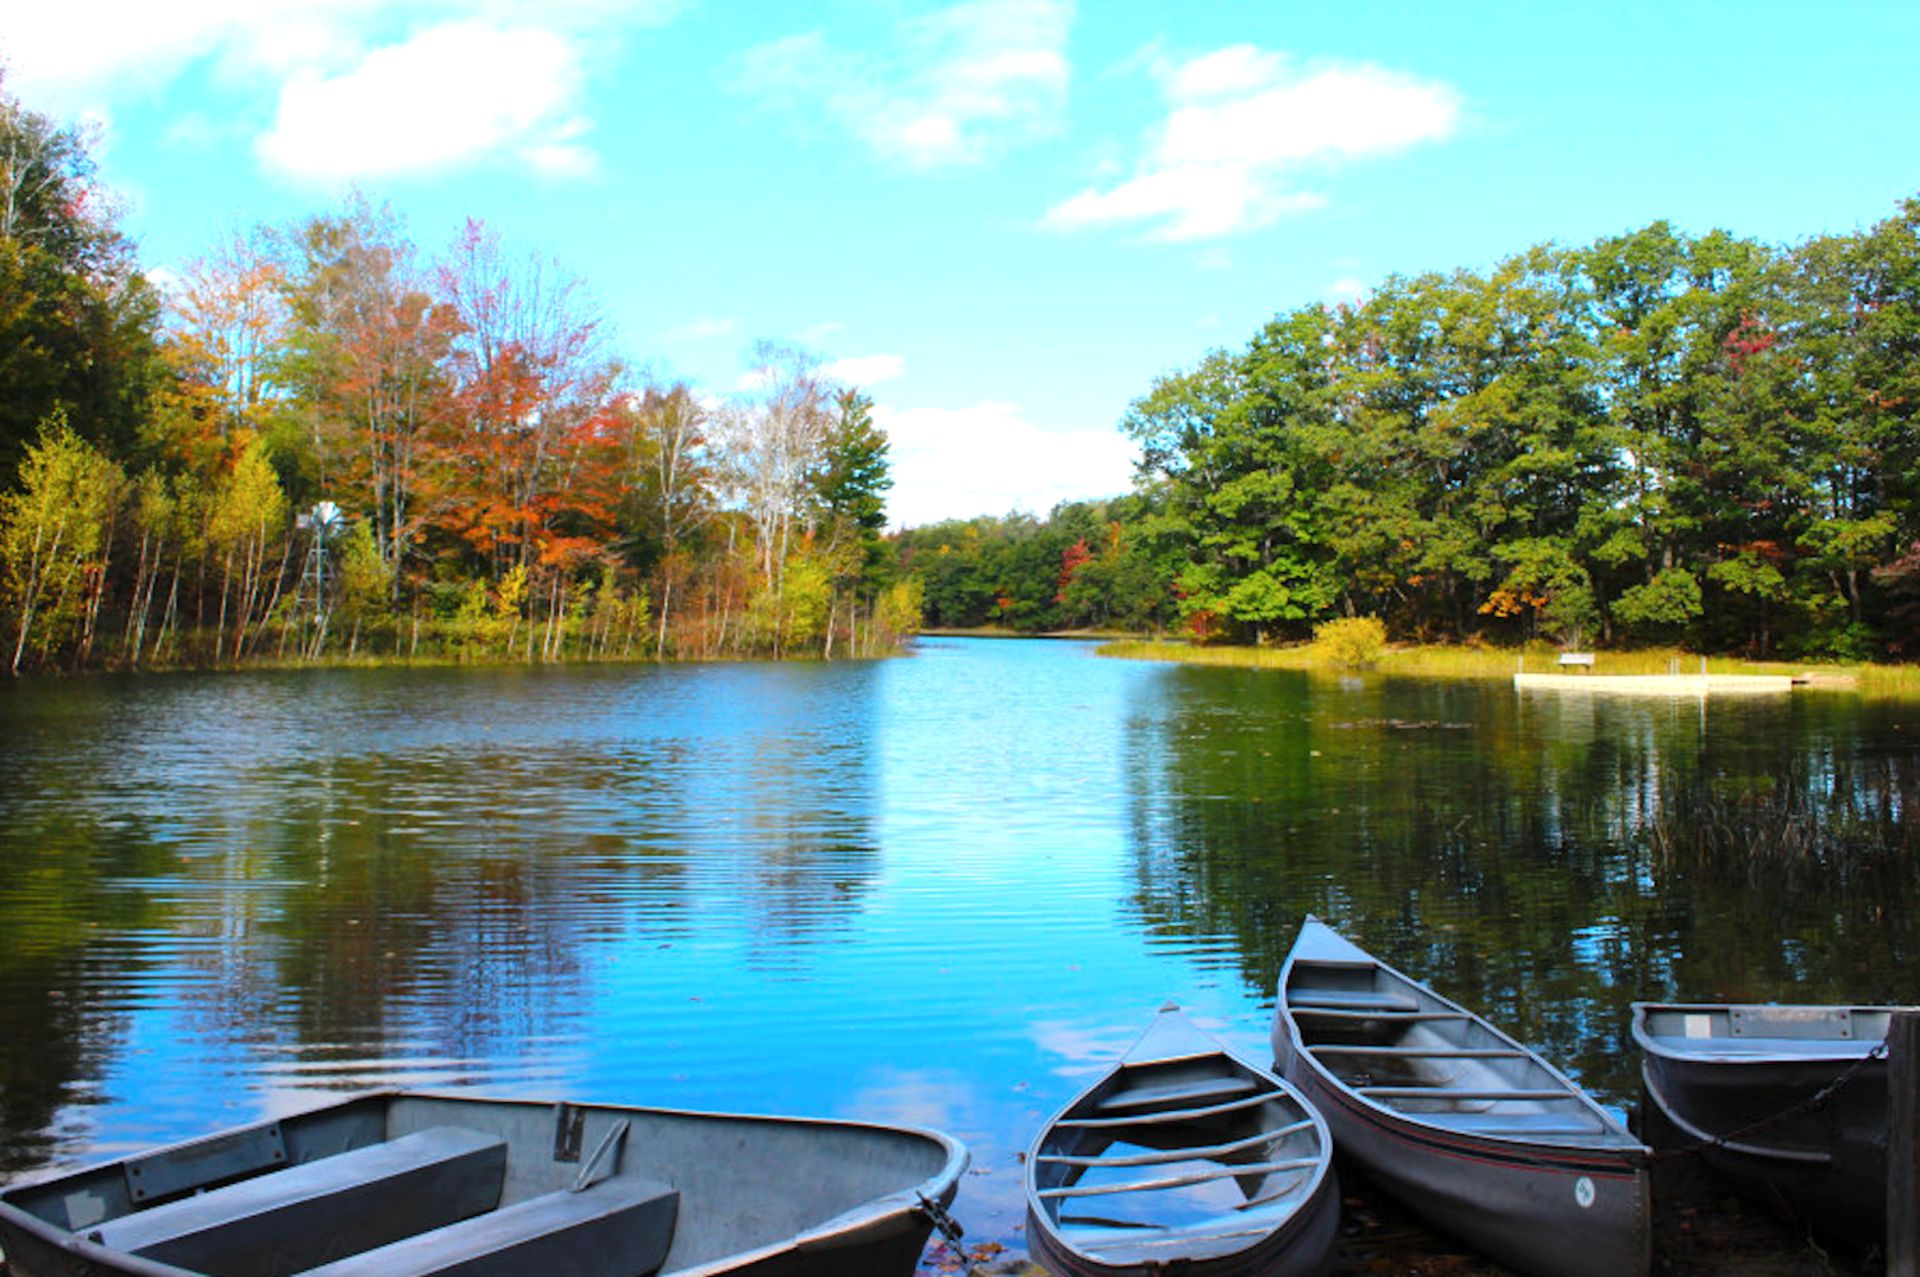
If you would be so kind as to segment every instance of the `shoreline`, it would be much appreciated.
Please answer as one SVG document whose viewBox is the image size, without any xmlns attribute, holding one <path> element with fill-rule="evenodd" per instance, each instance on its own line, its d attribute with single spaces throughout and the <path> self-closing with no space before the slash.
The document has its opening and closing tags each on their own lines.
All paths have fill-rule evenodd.
<svg viewBox="0 0 1920 1277">
<path fill-rule="evenodd" d="M 1676 669 L 1688 671 L 1681 678 L 1733 684 L 1738 679 L 1792 680 L 1800 691 L 1847 691 L 1869 696 L 1920 698 L 1920 666 L 1910 665 L 1766 662 L 1661 649 L 1596 652 L 1592 673 L 1558 674 L 1558 650 L 1543 645 L 1521 650 L 1441 644 L 1390 644 L 1373 664 L 1359 668 L 1343 667 L 1310 643 L 1268 647 L 1196 645 L 1180 640 L 1128 638 L 1103 643 L 1098 655 L 1114 659 L 1157 661 L 1187 665 L 1298 672 L 1323 676 L 1378 676 L 1454 680 L 1513 682 L 1516 675 L 1528 675 L 1527 680 L 1587 691 L 1609 690 L 1614 679 L 1670 679 Z"/>
<path fill-rule="evenodd" d="M 130 667 L 121 663 L 105 663 L 77 669 L 38 669 L 7 677 L 0 674 L 0 687 L 100 678 L 159 677 L 184 675 L 397 670 L 506 669 L 539 670 L 605 667 L 727 665 L 758 663 L 793 664 L 836 664 L 894 659 L 910 653 L 904 645 L 888 651 L 864 655 L 824 658 L 816 653 L 775 656 L 769 654 L 631 655 L 543 659 L 507 658 L 464 658 L 447 655 L 387 656 L 276 660 L 270 658 L 218 664 L 170 663 Z"/>
</svg>

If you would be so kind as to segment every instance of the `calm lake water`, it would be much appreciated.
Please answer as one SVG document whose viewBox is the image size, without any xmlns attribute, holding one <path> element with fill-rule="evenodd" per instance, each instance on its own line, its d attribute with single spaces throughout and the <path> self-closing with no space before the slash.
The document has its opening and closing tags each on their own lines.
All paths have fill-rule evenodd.
<svg viewBox="0 0 1920 1277">
<path fill-rule="evenodd" d="M 1829 693 L 1699 704 L 1516 695 L 1507 685 L 1328 678 L 1105 661 L 1083 644 L 933 639 L 912 658 L 877 663 L 243 674 L 91 679 L 0 687 L 0 1175 L 117 1152 L 316 1102 L 324 1091 L 392 1084 L 928 1123 L 965 1138 L 976 1156 L 956 1211 L 974 1239 L 1019 1242 L 1021 1152 L 1041 1121 L 1124 1048 L 1162 1001 L 1176 999 L 1249 1056 L 1265 1060 L 1274 978 L 1302 915 L 1310 910 L 1546 1050 L 1612 1103 L 1633 1101 L 1637 1064 L 1626 1041 L 1626 1003 L 1637 997 L 1920 1001 L 1920 710 Z"/>
</svg>

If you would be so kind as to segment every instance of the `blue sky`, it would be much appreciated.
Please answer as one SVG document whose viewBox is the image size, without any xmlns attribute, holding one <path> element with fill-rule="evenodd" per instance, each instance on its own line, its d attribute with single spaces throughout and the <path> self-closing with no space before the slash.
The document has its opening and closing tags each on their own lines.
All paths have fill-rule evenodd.
<svg viewBox="0 0 1920 1277">
<path fill-rule="evenodd" d="M 1869 225 L 1920 188 L 1920 4 L 1164 3 L 974 0 L 955 5 L 859 0 L 814 5 L 684 0 L 85 0 L 52 6 L 0 0 L 0 46 L 11 89 L 37 109 L 103 124 L 104 165 L 150 268 L 202 254 L 223 229 L 332 209 L 350 183 L 395 206 L 422 247 L 437 251 L 470 215 L 492 224 L 512 246 L 554 254 L 591 285 L 629 363 L 731 393 L 754 338 L 798 340 L 873 394 L 895 443 L 894 519 L 914 523 L 1111 493 L 1127 487 L 1132 452 L 1115 423 L 1155 376 L 1245 339 L 1274 312 L 1356 294 L 1390 274 L 1480 266 L 1539 241 L 1581 242 L 1666 217 L 1692 232 L 1718 227 L 1778 242 Z"/>
</svg>

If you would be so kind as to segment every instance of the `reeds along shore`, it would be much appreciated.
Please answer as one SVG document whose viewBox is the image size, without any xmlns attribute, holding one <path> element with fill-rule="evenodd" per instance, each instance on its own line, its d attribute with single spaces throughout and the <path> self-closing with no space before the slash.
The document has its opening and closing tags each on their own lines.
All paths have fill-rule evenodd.
<svg viewBox="0 0 1920 1277">
<path fill-rule="evenodd" d="M 1535 644 L 1523 649 L 1445 645 L 1398 645 L 1385 647 L 1370 664 L 1347 664 L 1319 643 L 1259 647 L 1197 644 L 1161 638 L 1136 638 L 1105 643 L 1099 650 L 1101 655 L 1121 659 L 1169 661 L 1197 665 L 1336 673 L 1369 672 L 1417 677 L 1504 680 L 1519 672 L 1556 672 L 1559 649 Z M 1811 690 L 1849 690 L 1871 696 L 1920 698 L 1920 666 L 1908 665 L 1761 662 L 1726 656 L 1708 656 L 1663 647 L 1596 653 L 1594 674 L 1646 676 L 1674 673 L 1805 677 Z"/>
</svg>

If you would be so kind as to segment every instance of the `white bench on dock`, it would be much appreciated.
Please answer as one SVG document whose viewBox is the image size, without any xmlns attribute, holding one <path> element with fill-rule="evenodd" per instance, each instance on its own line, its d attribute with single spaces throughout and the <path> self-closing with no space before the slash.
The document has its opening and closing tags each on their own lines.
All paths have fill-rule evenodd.
<svg viewBox="0 0 1920 1277">
<path fill-rule="evenodd" d="M 1562 652 L 1558 658 L 1558 665 L 1562 667 L 1577 667 L 1592 668 L 1595 663 L 1595 654 L 1590 652 Z"/>
</svg>

